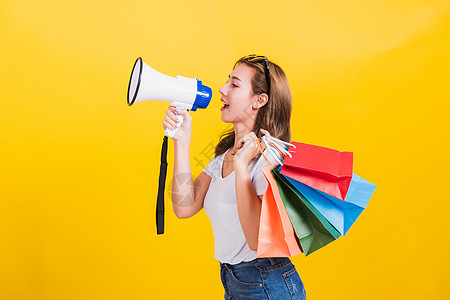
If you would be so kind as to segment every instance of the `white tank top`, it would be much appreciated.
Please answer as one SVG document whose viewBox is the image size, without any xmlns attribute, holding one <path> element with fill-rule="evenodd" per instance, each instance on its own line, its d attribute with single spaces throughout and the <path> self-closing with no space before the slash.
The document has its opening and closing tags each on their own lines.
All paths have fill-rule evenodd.
<svg viewBox="0 0 450 300">
<path fill-rule="evenodd" d="M 235 170 L 225 178 L 222 177 L 222 168 L 225 155 L 228 151 L 223 154 L 213 158 L 203 170 L 212 179 L 204 200 L 204 209 L 212 224 L 215 243 L 215 258 L 222 263 L 236 264 L 245 261 L 255 260 L 257 252 L 250 249 L 247 242 L 240 224 L 238 213 L 236 197 L 235 176 Z M 248 167 L 253 188 L 257 195 L 263 195 L 268 185 L 261 168 L 268 165 L 263 156 L 259 154 L 250 162 Z M 273 158 L 265 152 L 263 152 L 273 165 L 276 164 Z"/>
</svg>

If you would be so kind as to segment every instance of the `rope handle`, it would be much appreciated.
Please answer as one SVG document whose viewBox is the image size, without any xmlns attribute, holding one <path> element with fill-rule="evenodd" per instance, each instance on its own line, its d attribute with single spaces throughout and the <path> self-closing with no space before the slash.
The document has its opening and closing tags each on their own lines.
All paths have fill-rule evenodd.
<svg viewBox="0 0 450 300">
<path fill-rule="evenodd" d="M 264 146 L 268 154 L 270 154 L 279 165 L 283 165 L 283 161 L 286 156 L 292 157 L 288 150 L 290 145 L 295 148 L 297 147 L 290 143 L 281 140 L 274 137 L 266 130 L 262 129 L 264 135 L 260 138 L 256 140 L 257 145 L 260 152 L 269 166 L 274 166 L 269 160 L 264 153 Z"/>
</svg>

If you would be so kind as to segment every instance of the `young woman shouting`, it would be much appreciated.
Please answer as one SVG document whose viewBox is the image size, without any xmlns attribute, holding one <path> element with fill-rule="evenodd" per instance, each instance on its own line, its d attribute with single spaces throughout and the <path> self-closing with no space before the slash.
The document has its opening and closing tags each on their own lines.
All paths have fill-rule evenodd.
<svg viewBox="0 0 450 300">
<path fill-rule="evenodd" d="M 176 111 L 174 107 L 169 107 L 163 122 L 164 129 L 173 129 L 176 125 L 176 114 L 183 114 L 184 120 L 174 138 L 174 165 L 172 195 L 173 210 L 178 218 L 187 218 L 193 216 L 203 208 L 211 221 L 215 240 L 215 258 L 220 262 L 221 278 L 225 292 L 225 299 L 306 299 L 304 286 L 294 266 L 288 258 L 257 258 L 258 236 L 262 197 L 268 185 L 262 171 L 267 165 L 255 141 L 267 130 L 274 137 L 290 142 L 290 119 L 292 107 L 292 96 L 286 76 L 281 67 L 262 56 L 251 55 L 241 58 L 236 62 L 226 84 L 219 89 L 223 106 L 221 110 L 221 121 L 233 124 L 233 129 L 223 135 L 216 147 L 214 157 L 195 180 L 192 179 L 189 151 L 191 139 L 191 115 L 185 110 Z M 275 161 L 270 162 L 276 166 Z"/>
</svg>

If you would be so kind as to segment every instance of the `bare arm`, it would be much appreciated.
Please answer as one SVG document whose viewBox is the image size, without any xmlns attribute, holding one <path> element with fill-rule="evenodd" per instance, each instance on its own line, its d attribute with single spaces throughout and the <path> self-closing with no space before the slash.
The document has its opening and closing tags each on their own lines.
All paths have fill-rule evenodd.
<svg viewBox="0 0 450 300">
<path fill-rule="evenodd" d="M 243 165 L 239 166 L 235 166 L 236 192 L 239 218 L 245 236 L 250 249 L 255 251 L 257 250 L 259 227 L 261 208 L 261 198 L 256 193 L 251 183 L 250 175 L 248 169 L 248 165 Z"/>
<path fill-rule="evenodd" d="M 204 198 L 211 182 L 211 177 L 202 171 L 194 182 L 191 170 L 189 155 L 189 146 L 181 144 L 175 143 L 175 147 L 174 151 L 175 155 L 172 190 L 172 202 L 175 215 L 179 218 L 188 218 L 194 215 L 203 208 Z"/>
<path fill-rule="evenodd" d="M 209 187 L 211 179 L 207 174 L 203 172 L 193 181 L 190 162 L 190 155 L 191 125 L 192 119 L 188 112 L 184 109 L 179 113 L 184 116 L 184 120 L 177 133 L 172 139 L 174 140 L 174 167 L 172 185 L 172 202 L 175 215 L 179 218 L 187 218 L 194 215 L 203 208 L 204 198 Z M 170 128 L 174 126 L 176 121 L 175 108 L 171 105 L 166 113 L 163 123 L 164 129 Z"/>
</svg>

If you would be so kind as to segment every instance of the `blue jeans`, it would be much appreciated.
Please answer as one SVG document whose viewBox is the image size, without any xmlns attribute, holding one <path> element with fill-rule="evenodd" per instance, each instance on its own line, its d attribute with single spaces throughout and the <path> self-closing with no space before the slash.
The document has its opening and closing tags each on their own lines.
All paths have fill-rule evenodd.
<svg viewBox="0 0 450 300">
<path fill-rule="evenodd" d="M 233 265 L 225 263 L 220 263 L 221 273 L 221 278 L 225 291 L 225 300 L 238 299 L 273 299 L 277 300 L 292 299 L 306 300 L 306 295 L 305 290 L 302 282 L 294 266 L 291 262 L 289 258 L 256 258 L 254 260 Z"/>
</svg>

